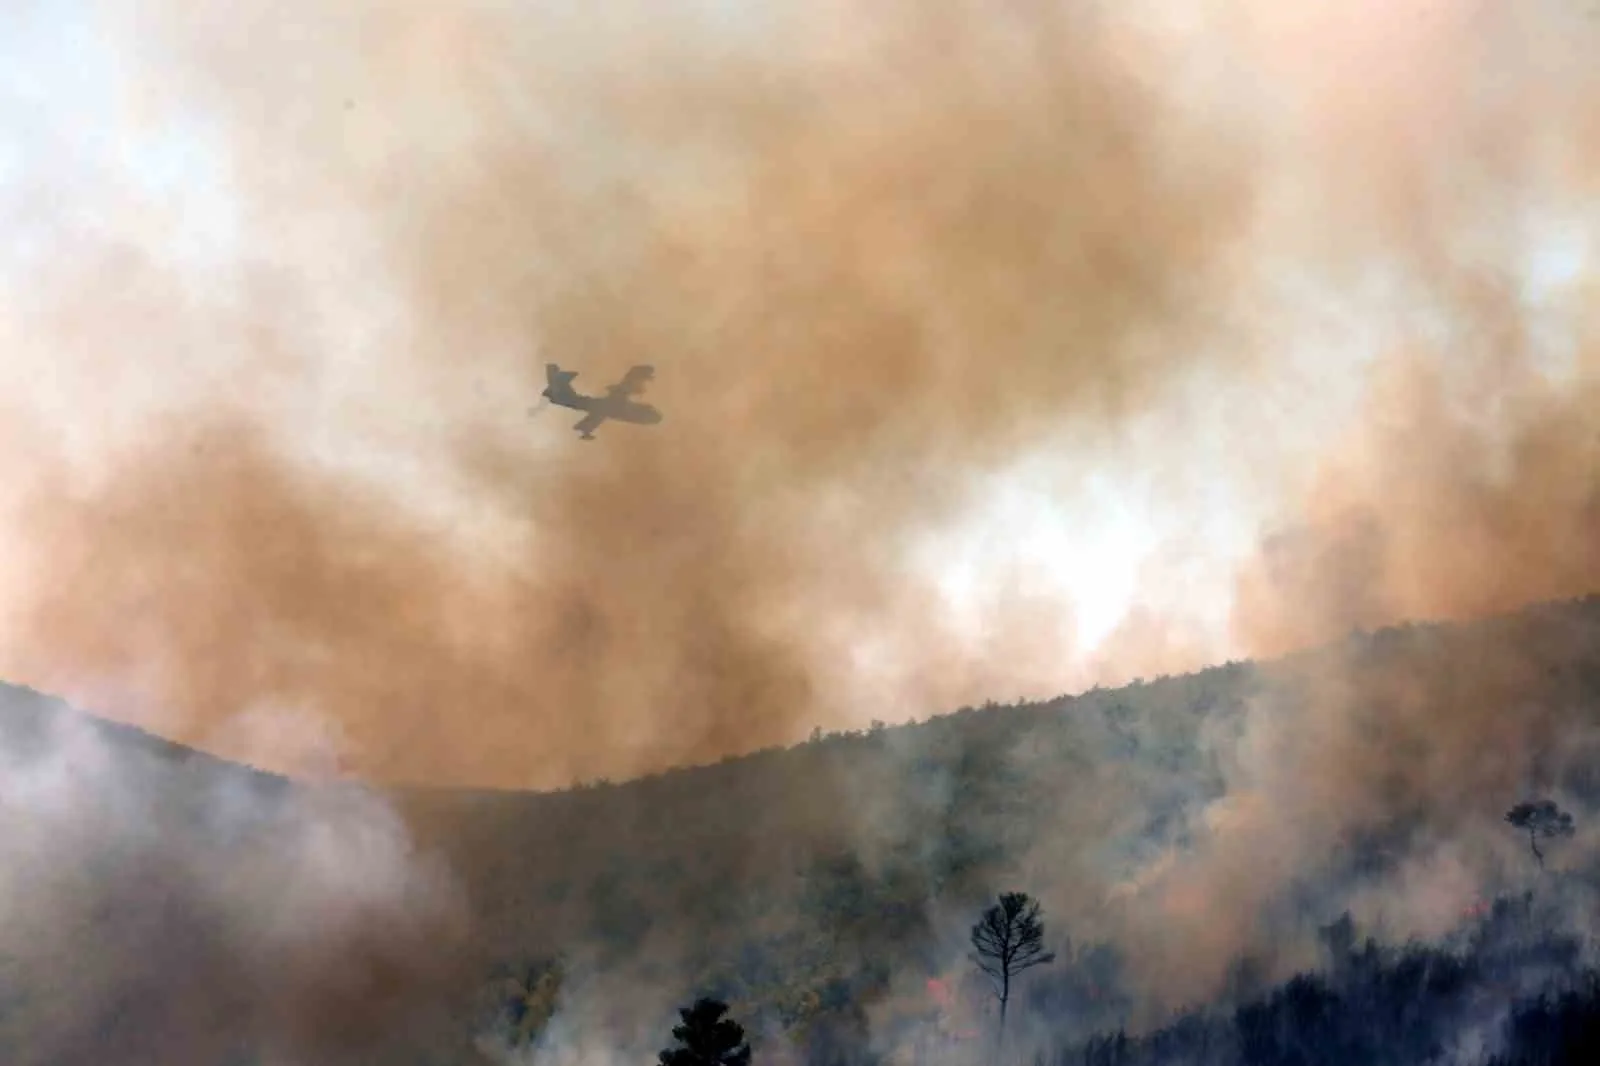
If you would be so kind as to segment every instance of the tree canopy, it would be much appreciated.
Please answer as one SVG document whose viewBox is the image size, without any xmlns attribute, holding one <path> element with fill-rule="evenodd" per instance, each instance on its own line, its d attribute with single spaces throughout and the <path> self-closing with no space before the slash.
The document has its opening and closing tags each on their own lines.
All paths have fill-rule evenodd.
<svg viewBox="0 0 1600 1066">
<path fill-rule="evenodd" d="M 752 1051 L 745 1041 L 745 1029 L 737 1022 L 724 1016 L 728 1009 L 727 1004 L 715 999 L 702 997 L 686 1008 L 680 1008 L 681 1024 L 673 1028 L 672 1034 L 679 1046 L 660 1051 L 659 1066 L 748 1066 Z"/>
<path fill-rule="evenodd" d="M 1541 838 L 1554 839 L 1573 836 L 1575 831 L 1572 816 L 1549 799 L 1518 803 L 1505 816 L 1506 821 L 1514 827 L 1529 834 L 1530 849 L 1542 869 L 1545 859 L 1536 842 Z"/>
</svg>

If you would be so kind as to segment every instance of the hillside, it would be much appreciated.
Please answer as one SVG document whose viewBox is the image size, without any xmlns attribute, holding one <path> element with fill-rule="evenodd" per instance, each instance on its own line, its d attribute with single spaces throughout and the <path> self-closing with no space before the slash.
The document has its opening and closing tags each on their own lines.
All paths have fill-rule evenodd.
<svg viewBox="0 0 1600 1066">
<path fill-rule="evenodd" d="M 421 825 L 469 876 L 480 934 L 509 964 L 579 947 L 601 973 L 632 968 L 628 997 L 682 998 L 691 986 L 714 989 L 770 1029 L 796 1030 L 823 1020 L 865 1032 L 860 1005 L 873 1003 L 876 1026 L 929 1009 L 926 982 L 963 973 L 966 930 L 982 901 L 1002 887 L 1020 887 L 1043 899 L 1058 935 L 1077 944 L 1089 968 L 1129 954 L 1125 999 L 1082 1023 L 1165 1008 L 1213 993 L 1239 952 L 1277 945 L 1285 967 L 1309 957 L 1316 928 L 1356 900 L 1412 876 L 1444 839 L 1483 849 L 1450 892 L 1471 897 L 1516 883 L 1515 841 L 1498 819 L 1528 789 L 1551 791 L 1581 805 L 1597 794 L 1595 728 L 1600 722 L 1600 599 L 1592 598 L 1468 625 L 1394 627 L 1267 665 L 1238 664 L 1030 705 L 965 709 L 912 725 L 868 730 L 636 781 L 549 795 L 440 795 L 407 797 Z M 1270 847 L 1300 827 L 1266 823 L 1242 837 L 1208 841 L 1241 853 L 1195 860 L 1204 888 L 1234 893 L 1206 903 L 1231 909 L 1253 900 L 1258 910 L 1213 947 L 1206 926 L 1228 927 L 1230 916 L 1174 916 L 1130 890 L 1184 857 L 1248 783 L 1287 820 L 1307 817 L 1305 854 L 1282 856 L 1286 871 L 1247 847 L 1257 835 Z M 1269 745 L 1275 758 L 1308 760 L 1300 781 L 1238 765 L 1240 748 Z M 1171 940 L 1205 967 L 1166 983 L 1171 961 L 1154 941 Z M 1438 915 L 1390 914 L 1396 936 L 1438 924 Z M 1300 797 L 1298 785 L 1338 794 Z"/>
<path fill-rule="evenodd" d="M 849 1061 L 973 1024 L 938 991 L 962 986 L 966 932 L 984 900 L 1013 887 L 1041 898 L 1058 962 L 1032 978 L 1036 1039 L 1085 1039 L 1096 1029 L 1155 1024 L 1183 1005 L 1265 989 L 1320 957 L 1318 930 L 1347 910 L 1380 939 L 1449 934 L 1467 903 L 1524 887 L 1527 846 L 1499 818 L 1528 792 L 1554 795 L 1577 814 L 1581 834 L 1551 857 L 1562 876 L 1587 877 L 1593 861 L 1586 815 L 1600 789 L 1600 597 L 1466 625 L 1399 626 L 1277 662 L 1228 666 L 1035 704 L 964 709 L 908 726 L 880 727 L 632 781 L 543 794 L 408 791 L 382 796 L 345 786 L 309 789 L 88 717 L 23 689 L 3 694 L 11 906 L 48 903 L 44 920 L 11 918 L 7 929 L 49 930 L 55 939 L 10 935 L 0 1022 L 6 1062 L 86 1062 L 111 1043 L 130 1061 L 179 1061 L 156 1053 L 190 1030 L 224 1033 L 188 1062 L 217 1062 L 227 1041 L 291 1026 L 290 1047 L 323 1049 L 366 1010 L 384 1040 L 402 1040 L 420 1062 L 471 1061 L 470 1032 L 509 1034 L 497 973 L 529 991 L 519 1027 L 564 1047 L 646 1050 L 659 1045 L 671 1008 L 699 990 L 726 996 L 770 1059 L 791 1050 L 813 1061 Z M 26 778 L 63 749 L 91 754 Z"/>
<path fill-rule="evenodd" d="M 318 790 L 182 747 L 127 726 L 98 720 L 29 689 L 0 690 L 0 1061 L 18 1066 L 214 1066 L 275 1061 L 335 1062 L 373 1047 L 370 1036 L 416 1043 L 441 1027 L 451 989 L 464 980 L 445 957 L 421 950 L 426 938 L 446 947 L 454 934 L 449 895 L 438 872 L 414 857 L 402 825 L 385 804 L 358 789 Z M 385 1000 L 401 1004 L 417 1017 L 412 1025 Z M 384 1018 L 377 1028 L 365 1022 L 373 1010 Z"/>
</svg>

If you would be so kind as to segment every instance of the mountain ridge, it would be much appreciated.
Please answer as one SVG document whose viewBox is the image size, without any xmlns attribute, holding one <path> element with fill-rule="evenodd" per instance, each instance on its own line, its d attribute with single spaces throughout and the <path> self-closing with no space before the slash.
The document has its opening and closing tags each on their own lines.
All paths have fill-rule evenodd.
<svg viewBox="0 0 1600 1066">
<path fill-rule="evenodd" d="M 946 718 L 967 713 L 1054 710 L 1114 693 L 1168 681 L 1248 670 L 1282 669 L 1362 644 L 1403 634 L 1456 632 L 1506 624 L 1543 615 L 1600 608 L 1600 592 L 1532 603 L 1515 609 L 1470 619 L 1425 619 L 1400 621 L 1370 629 L 1357 629 L 1336 640 L 1265 659 L 1246 657 L 1210 664 L 1178 673 L 1140 676 L 1120 685 L 1098 685 L 1045 698 L 1003 702 L 992 700 L 891 723 L 877 722 L 867 727 L 816 732 L 810 739 L 727 754 L 698 762 L 688 762 L 617 779 L 576 780 L 564 786 L 531 788 L 370 780 L 354 774 L 348 776 L 384 793 L 460 798 L 548 797 L 596 789 L 616 788 L 798 750 L 815 743 L 863 737 L 875 732 L 915 729 Z M 273 780 L 310 783 L 320 778 L 263 768 L 246 760 L 219 755 L 29 686 L 0 679 L 0 735 L 36 736 L 43 723 L 69 717 L 88 720 L 108 736 L 133 748 L 181 762 L 195 759 L 240 769 Z"/>
</svg>

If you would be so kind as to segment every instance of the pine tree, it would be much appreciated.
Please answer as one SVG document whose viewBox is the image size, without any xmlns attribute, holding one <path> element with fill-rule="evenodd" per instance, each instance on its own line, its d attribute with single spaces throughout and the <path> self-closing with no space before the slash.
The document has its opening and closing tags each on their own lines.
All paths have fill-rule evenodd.
<svg viewBox="0 0 1600 1066">
<path fill-rule="evenodd" d="M 679 1009 L 682 1022 L 671 1031 L 680 1046 L 660 1051 L 659 1066 L 748 1066 L 752 1054 L 743 1027 L 737 1022 L 724 1017 L 729 1007 L 721 1001 L 702 997 L 689 1007 Z"/>
<path fill-rule="evenodd" d="M 973 958 L 980 970 L 990 978 L 999 1004 L 999 1027 L 996 1044 L 1003 1040 L 1005 1019 L 1013 981 L 1025 970 L 1054 961 L 1054 953 L 1043 951 L 1043 923 L 1039 903 L 1024 893 L 1002 893 L 997 904 L 988 908 L 970 933 L 975 952 Z"/>
</svg>

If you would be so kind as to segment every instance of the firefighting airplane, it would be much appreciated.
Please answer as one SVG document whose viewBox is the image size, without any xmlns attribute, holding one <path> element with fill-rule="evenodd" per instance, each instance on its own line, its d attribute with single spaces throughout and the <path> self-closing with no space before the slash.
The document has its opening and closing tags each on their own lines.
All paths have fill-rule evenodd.
<svg viewBox="0 0 1600 1066">
<path fill-rule="evenodd" d="M 641 391 L 654 375 L 654 368 L 649 365 L 634 365 L 620 381 L 610 386 L 602 396 L 585 396 L 575 391 L 570 384 L 578 372 L 562 370 L 555 362 L 547 365 L 547 386 L 541 395 L 557 405 L 588 412 L 573 428 L 580 433 L 580 439 L 592 440 L 594 430 L 607 420 L 643 424 L 655 424 L 661 422 L 661 414 L 655 407 L 628 399 L 634 394 Z"/>
</svg>

